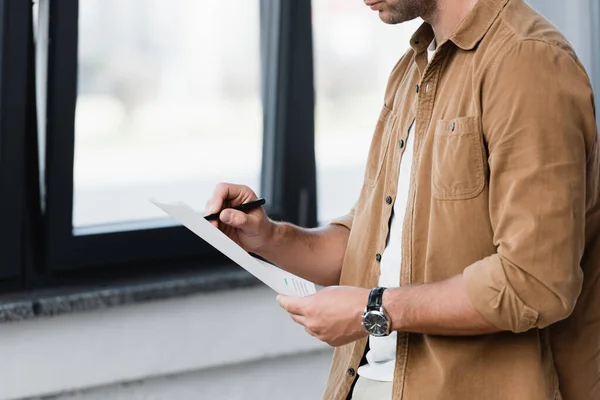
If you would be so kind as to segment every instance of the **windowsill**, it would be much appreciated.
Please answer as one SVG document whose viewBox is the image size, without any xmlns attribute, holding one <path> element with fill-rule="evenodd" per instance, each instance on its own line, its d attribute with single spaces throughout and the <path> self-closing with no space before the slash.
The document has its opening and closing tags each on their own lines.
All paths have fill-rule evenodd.
<svg viewBox="0 0 600 400">
<path fill-rule="evenodd" d="M 0 296 L 0 323 L 21 321 L 42 317 L 48 317 L 72 313 L 106 309 L 120 306 L 181 297 L 202 293 L 206 293 L 254 286 L 260 282 L 241 268 L 231 265 L 179 274 L 159 279 L 140 278 L 136 281 L 100 287 L 69 287 L 31 291 Z"/>
<path fill-rule="evenodd" d="M 218 286 L 203 284 L 196 287 L 196 291 L 209 288 L 212 292 L 145 302 L 89 312 L 80 312 L 1 325 L 2 339 L 1 349 L 4 363 L 0 363 L 0 400 L 36 398 L 74 392 L 111 385 L 144 381 L 148 382 L 157 377 L 173 377 L 191 371 L 210 376 L 212 382 L 218 376 L 229 385 L 247 381 L 247 373 L 243 379 L 231 374 L 242 364 L 244 368 L 257 369 L 261 360 L 291 357 L 286 363 L 293 363 L 297 356 L 317 351 L 331 351 L 330 347 L 307 334 L 302 326 L 294 323 L 276 301 L 274 291 L 265 285 L 229 290 L 219 290 L 226 284 L 219 280 Z M 277 372 L 265 371 L 270 378 L 282 383 L 286 378 Z M 301 373 L 289 379 L 304 380 L 306 374 Z M 51 299 L 58 296 L 45 295 L 39 299 Z M 330 366 L 326 363 L 320 367 L 325 371 Z M 102 307 L 111 307 L 117 304 L 110 303 Z M 233 398 L 227 393 L 220 397 Z M 224 386 L 220 385 L 221 395 Z"/>
</svg>

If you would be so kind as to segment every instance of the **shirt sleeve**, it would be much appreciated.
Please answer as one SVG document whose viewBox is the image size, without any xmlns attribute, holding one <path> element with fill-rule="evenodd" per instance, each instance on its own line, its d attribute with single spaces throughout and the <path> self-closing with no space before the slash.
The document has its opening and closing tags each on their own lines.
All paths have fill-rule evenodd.
<svg viewBox="0 0 600 400">
<path fill-rule="evenodd" d="M 488 147 L 490 215 L 497 253 L 466 268 L 463 275 L 469 297 L 475 307 L 485 318 L 499 329 L 516 332 L 545 327 L 569 316 L 573 310 L 582 287 L 583 275 L 580 265 L 585 245 L 586 182 L 589 155 L 596 150 L 597 133 L 592 92 L 588 77 L 577 59 L 567 50 L 541 41 L 524 40 L 499 58 L 497 64 L 489 68 L 489 78 L 484 77 L 482 90 L 483 128 Z"/>
<path fill-rule="evenodd" d="M 353 207 L 346 215 L 342 216 L 331 221 L 330 220 L 330 224 L 344 226 L 350 230 L 352 229 L 353 222 L 355 213 L 355 207 Z"/>
</svg>

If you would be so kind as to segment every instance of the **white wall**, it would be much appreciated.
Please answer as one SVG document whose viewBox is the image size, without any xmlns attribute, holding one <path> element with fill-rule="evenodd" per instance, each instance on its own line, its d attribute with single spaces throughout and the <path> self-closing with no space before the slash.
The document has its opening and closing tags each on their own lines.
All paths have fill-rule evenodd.
<svg viewBox="0 0 600 400">
<path fill-rule="evenodd" d="M 526 1 L 545 16 L 562 31 L 572 45 L 588 72 L 592 77 L 593 82 L 600 83 L 600 66 L 597 61 L 599 54 L 598 46 L 600 41 L 596 34 L 598 25 L 600 24 L 600 15 L 597 0 L 528 0 Z"/>
<path fill-rule="evenodd" d="M 54 400 L 206 400 L 265 400 L 274 399 L 297 400 L 316 400 L 321 399 L 325 384 L 324 378 L 327 374 L 332 350 L 319 351 L 319 352 L 265 360 L 167 377 L 162 377 L 137 383 L 117 385 L 50 398 Z"/>
<path fill-rule="evenodd" d="M 306 333 L 302 327 L 295 325 L 284 311 L 277 305 L 274 292 L 264 287 L 253 288 L 142 304 L 89 313 L 78 313 L 52 318 L 45 318 L 17 323 L 0 325 L 0 400 L 10 400 L 56 393 L 182 373 L 189 371 L 208 370 L 228 365 L 298 354 L 329 349 Z M 320 357 L 306 364 L 312 366 L 310 371 L 303 371 L 302 363 L 292 368 L 293 374 L 312 376 L 316 364 L 321 372 L 329 368 L 329 357 Z M 244 370 L 234 368 L 235 374 L 229 379 L 223 375 L 213 388 L 225 385 L 235 396 L 237 383 Z M 288 376 L 280 371 L 272 371 L 279 374 L 257 383 L 256 395 L 261 389 L 268 390 L 274 381 L 281 385 Z M 262 364 L 262 373 L 268 374 L 271 366 L 279 368 L 276 360 L 273 364 Z M 212 372 L 208 371 L 203 375 L 205 380 L 210 380 Z M 326 377 L 326 372 L 315 385 L 322 385 Z M 244 379 L 245 385 L 253 379 Z"/>
</svg>

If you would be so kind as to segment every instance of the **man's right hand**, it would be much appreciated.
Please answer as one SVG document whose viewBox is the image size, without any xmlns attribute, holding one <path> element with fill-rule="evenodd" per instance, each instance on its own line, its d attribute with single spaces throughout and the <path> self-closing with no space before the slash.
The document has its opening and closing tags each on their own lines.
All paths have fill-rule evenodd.
<svg viewBox="0 0 600 400">
<path fill-rule="evenodd" d="M 212 224 L 217 227 L 230 238 L 247 251 L 259 253 L 261 249 L 268 245 L 269 241 L 272 237 L 274 227 L 274 223 L 270 220 L 262 206 L 246 212 L 230 209 L 241 204 L 256 200 L 257 196 L 252 189 L 246 186 L 224 183 L 220 183 L 216 187 L 212 196 L 207 202 L 205 211 L 206 215 L 216 213 L 221 211 L 219 220 L 211 221 Z"/>
<path fill-rule="evenodd" d="M 329 225 L 320 228 L 304 229 L 288 223 L 274 222 L 269 219 L 262 207 L 244 212 L 230 208 L 256 200 L 257 196 L 248 186 L 220 183 L 207 203 L 206 214 L 212 214 L 221 211 L 219 220 L 211 222 L 246 251 L 258 254 L 287 271 L 323 286 L 338 285 L 345 251 L 350 231 L 345 226 Z"/>
</svg>

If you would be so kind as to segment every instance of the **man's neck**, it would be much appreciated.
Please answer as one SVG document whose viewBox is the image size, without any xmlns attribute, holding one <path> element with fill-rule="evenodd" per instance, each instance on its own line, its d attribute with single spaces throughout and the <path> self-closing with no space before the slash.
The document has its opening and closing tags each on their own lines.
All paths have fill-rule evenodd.
<svg viewBox="0 0 600 400">
<path fill-rule="evenodd" d="M 465 17 L 472 9 L 478 0 L 437 0 L 437 6 L 431 15 L 426 15 L 422 16 L 423 20 L 429 23 L 432 27 L 435 35 L 436 43 L 442 43 L 454 30 Z"/>
</svg>

